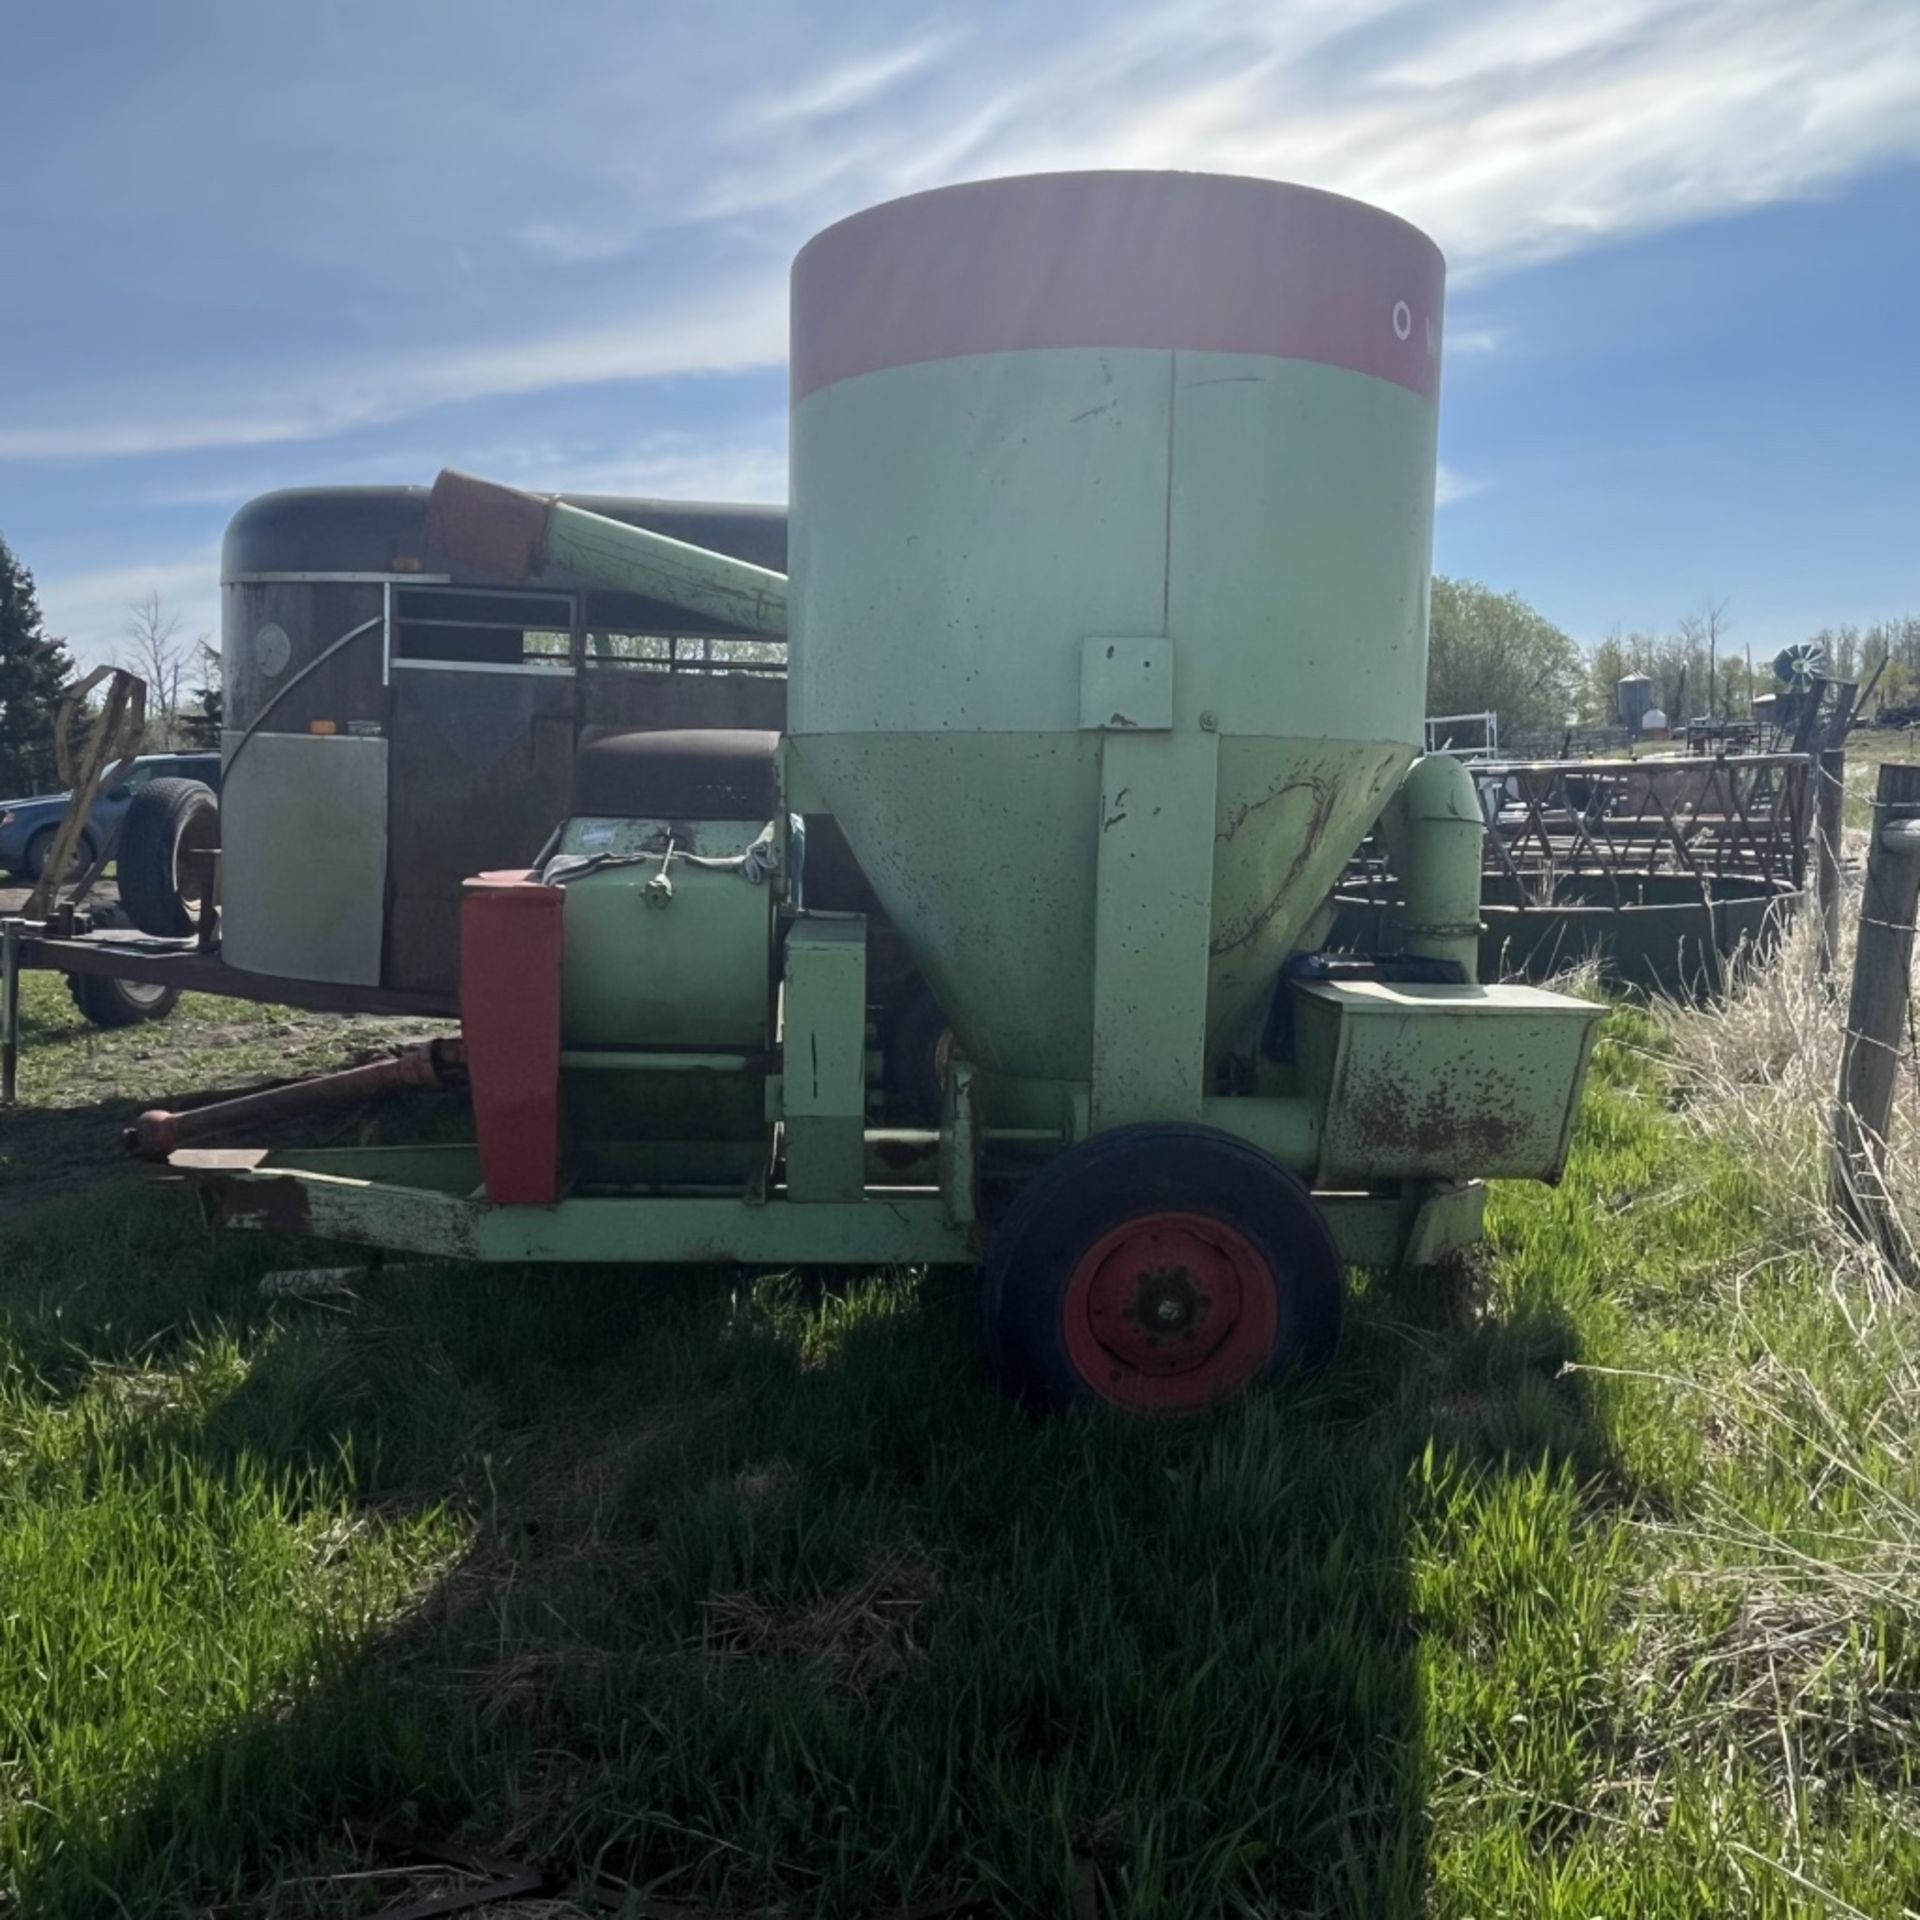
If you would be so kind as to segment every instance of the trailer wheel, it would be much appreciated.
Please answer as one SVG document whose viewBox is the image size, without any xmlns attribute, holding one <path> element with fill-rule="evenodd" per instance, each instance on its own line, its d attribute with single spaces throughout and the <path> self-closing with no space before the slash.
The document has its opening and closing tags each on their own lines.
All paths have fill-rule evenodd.
<svg viewBox="0 0 1920 1920">
<path fill-rule="evenodd" d="M 989 1359 L 1004 1390 L 1040 1410 L 1088 1404 L 1153 1416 L 1196 1413 L 1290 1369 L 1322 1365 L 1336 1342 L 1342 1307 L 1342 1262 L 1325 1222 L 1307 1189 L 1255 1146 L 1215 1130 L 1181 1123 L 1119 1128 L 1068 1150 L 1046 1166 L 1018 1196 L 995 1235 L 982 1286 Z"/>
<path fill-rule="evenodd" d="M 177 987 L 95 975 L 67 975 L 68 990 L 75 1006 L 89 1022 L 104 1029 L 120 1029 L 166 1017 L 178 1002 L 181 990 Z"/>
<path fill-rule="evenodd" d="M 180 938 L 197 932 L 206 905 L 188 891 L 183 855 L 219 845 L 218 803 L 212 789 L 201 781 L 178 778 L 153 779 L 134 796 L 125 814 L 117 860 L 118 891 L 134 926 L 150 936 Z"/>
<path fill-rule="evenodd" d="M 168 1017 L 181 997 L 180 987 L 93 975 L 72 974 L 65 976 L 69 994 L 76 1008 L 90 1023 L 104 1029 L 116 1030 Z M 104 927 L 129 925 L 124 905 L 106 901 L 93 910 L 94 924 Z"/>
</svg>

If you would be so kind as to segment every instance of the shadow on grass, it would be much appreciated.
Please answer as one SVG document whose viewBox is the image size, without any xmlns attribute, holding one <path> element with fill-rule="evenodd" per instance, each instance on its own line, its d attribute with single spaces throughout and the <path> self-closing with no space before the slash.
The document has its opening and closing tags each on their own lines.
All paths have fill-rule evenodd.
<svg viewBox="0 0 1920 1920">
<path fill-rule="evenodd" d="M 1024 1420 L 979 1381 L 967 1276 L 745 1283 L 639 1274 L 395 1272 L 353 1313 L 257 1305 L 231 1268 L 202 1301 L 245 1322 L 253 1356 L 243 1383 L 168 1443 L 216 1482 L 243 1459 L 314 1472 L 346 1460 L 363 1520 L 445 1503 L 469 1542 L 387 1629 L 362 1644 L 316 1651 L 314 1684 L 296 1704 L 205 1739 L 122 1814 L 90 1803 L 41 1836 L 16 1891 L 23 1913 L 97 1913 L 106 1888 L 128 1913 L 359 1914 L 379 1904 L 337 1836 L 349 1815 L 395 1820 L 689 1899 L 842 1915 L 965 1888 L 996 1912 L 1064 1914 L 1090 1876 L 1105 1914 L 1412 1915 L 1421 1906 L 1429 1777 L 1408 1561 L 1423 1460 L 1469 1475 L 1549 1468 L 1585 1481 L 1607 1464 L 1561 1319 L 1482 1320 L 1441 1282 L 1410 1277 L 1358 1289 L 1341 1355 L 1324 1376 L 1187 1426 Z"/>
</svg>

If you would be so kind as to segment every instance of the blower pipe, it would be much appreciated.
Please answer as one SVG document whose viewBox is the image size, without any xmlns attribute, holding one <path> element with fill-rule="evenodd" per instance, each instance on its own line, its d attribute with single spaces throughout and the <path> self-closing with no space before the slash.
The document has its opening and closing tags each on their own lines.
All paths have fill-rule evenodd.
<svg viewBox="0 0 1920 1920">
<path fill-rule="evenodd" d="M 637 595 L 726 623 L 745 632 L 780 637 L 787 633 L 788 579 L 787 575 L 562 502 L 557 497 L 520 491 L 449 469 L 439 473 L 429 497 L 424 538 L 428 553 L 494 579 L 520 584 L 553 572 L 587 585 Z"/>
</svg>

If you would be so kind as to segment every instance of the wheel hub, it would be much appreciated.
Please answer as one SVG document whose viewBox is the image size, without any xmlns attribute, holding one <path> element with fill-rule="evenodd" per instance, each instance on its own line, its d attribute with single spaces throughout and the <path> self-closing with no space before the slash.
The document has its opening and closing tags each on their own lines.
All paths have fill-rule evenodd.
<svg viewBox="0 0 1920 1920">
<path fill-rule="evenodd" d="M 1269 1263 L 1242 1234 L 1204 1215 L 1166 1212 L 1141 1215 L 1113 1229 L 1084 1252 L 1066 1291 L 1067 1345 L 1081 1373 L 1102 1397 L 1135 1407 L 1176 1411 L 1199 1407 L 1244 1387 L 1270 1351 L 1277 1318 L 1277 1292 Z"/>
</svg>

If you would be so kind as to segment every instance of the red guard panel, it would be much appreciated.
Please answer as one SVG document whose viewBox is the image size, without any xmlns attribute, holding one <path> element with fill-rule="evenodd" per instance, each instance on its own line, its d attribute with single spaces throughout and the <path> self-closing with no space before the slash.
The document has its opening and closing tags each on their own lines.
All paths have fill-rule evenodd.
<svg viewBox="0 0 1920 1920">
<path fill-rule="evenodd" d="M 524 871 L 486 872 L 464 882 L 461 916 L 460 1000 L 484 1183 L 489 1199 L 500 1204 L 553 1205 L 559 1191 L 559 1081 L 563 892 Z"/>
</svg>

